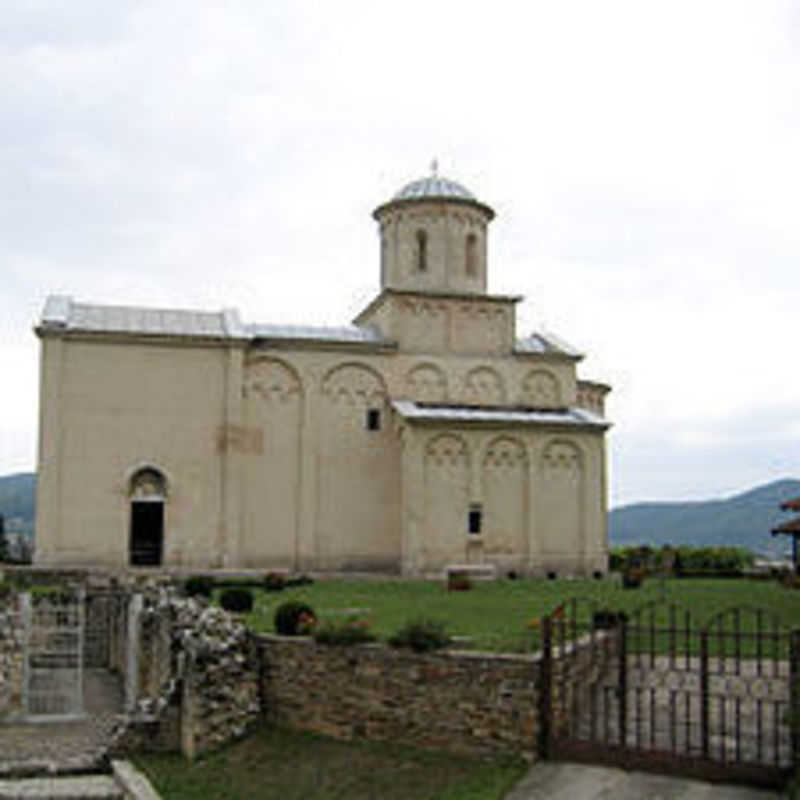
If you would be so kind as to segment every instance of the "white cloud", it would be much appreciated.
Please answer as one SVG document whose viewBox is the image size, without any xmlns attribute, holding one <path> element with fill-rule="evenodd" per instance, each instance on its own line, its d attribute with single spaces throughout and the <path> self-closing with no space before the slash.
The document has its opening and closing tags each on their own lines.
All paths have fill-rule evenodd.
<svg viewBox="0 0 800 800">
<path fill-rule="evenodd" d="M 688 489 L 682 475 L 696 475 L 697 492 L 720 484 L 708 472 L 745 485 L 773 475 L 768 456 L 783 422 L 750 437 L 736 462 L 713 445 L 720 419 L 751 416 L 767 419 L 800 403 L 800 388 L 791 376 L 800 247 L 794 194 L 800 181 L 798 14 L 792 3 L 735 1 L 496 3 L 489 8 L 411 0 L 401 6 L 345 0 L 336 4 L 245 1 L 209 4 L 75 0 L 62 9 L 40 1 L 6 8 L 0 26 L 0 165 L 6 184 L 0 198 L 0 319 L 4 364 L 14 365 L 17 392 L 4 396 L 0 473 L 34 466 L 36 410 L 35 342 L 29 331 L 45 293 L 59 291 L 98 301 L 218 307 L 238 304 L 247 319 L 333 323 L 348 319 L 370 296 L 379 278 L 371 209 L 439 156 L 443 170 L 498 209 L 491 245 L 492 289 L 529 295 L 519 317 L 523 330 L 541 322 L 588 351 L 583 373 L 613 383 L 614 497 L 665 496 Z M 641 471 L 654 424 L 671 446 L 663 468 Z M 713 471 L 702 454 L 727 462 Z M 787 454 L 786 472 L 800 472 Z"/>
</svg>

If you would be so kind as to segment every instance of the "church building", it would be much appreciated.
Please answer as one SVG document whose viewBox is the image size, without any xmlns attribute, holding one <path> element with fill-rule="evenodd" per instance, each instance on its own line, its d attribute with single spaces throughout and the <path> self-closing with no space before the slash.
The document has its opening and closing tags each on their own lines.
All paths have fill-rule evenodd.
<svg viewBox="0 0 800 800">
<path fill-rule="evenodd" d="M 586 575 L 607 568 L 606 471 L 604 399 L 609 387 L 576 377 L 581 354 L 555 336 L 539 332 L 517 339 L 515 313 L 520 297 L 488 294 L 488 230 L 495 213 L 462 185 L 434 174 L 408 184 L 374 211 L 380 241 L 380 292 L 350 325 L 334 328 L 245 323 L 235 310 L 197 311 L 88 304 L 65 296 L 49 296 L 36 332 L 41 341 L 40 423 L 35 563 L 68 566 L 385 571 L 410 575 L 433 575 L 454 564 L 484 564 L 524 574 Z"/>
</svg>

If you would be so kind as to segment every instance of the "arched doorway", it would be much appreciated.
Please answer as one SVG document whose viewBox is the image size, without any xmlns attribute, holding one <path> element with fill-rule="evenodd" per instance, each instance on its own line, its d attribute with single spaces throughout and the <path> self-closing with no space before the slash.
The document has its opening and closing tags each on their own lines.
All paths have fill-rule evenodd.
<svg viewBox="0 0 800 800">
<path fill-rule="evenodd" d="M 160 472 L 153 468 L 145 468 L 136 472 L 131 479 L 130 490 L 131 505 L 130 518 L 129 559 L 130 566 L 161 566 L 163 557 L 164 529 L 164 512 L 166 496 L 166 480 Z"/>
</svg>

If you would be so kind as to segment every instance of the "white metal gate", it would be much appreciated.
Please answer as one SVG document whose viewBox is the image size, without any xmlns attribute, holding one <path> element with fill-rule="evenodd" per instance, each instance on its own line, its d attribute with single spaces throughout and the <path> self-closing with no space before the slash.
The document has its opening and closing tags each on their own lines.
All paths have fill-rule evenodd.
<svg viewBox="0 0 800 800">
<path fill-rule="evenodd" d="M 25 594 L 21 595 L 24 635 L 24 672 L 23 713 L 28 717 L 41 720 L 70 719 L 84 716 L 83 678 L 85 613 L 85 592 L 83 588 L 39 595 Z"/>
</svg>

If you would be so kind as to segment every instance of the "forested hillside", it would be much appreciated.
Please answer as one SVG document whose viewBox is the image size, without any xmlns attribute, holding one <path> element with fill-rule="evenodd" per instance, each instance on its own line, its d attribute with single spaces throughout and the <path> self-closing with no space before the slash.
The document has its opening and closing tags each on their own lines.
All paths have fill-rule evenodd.
<svg viewBox="0 0 800 800">
<path fill-rule="evenodd" d="M 609 515 L 609 539 L 612 546 L 636 544 L 664 545 L 727 546 L 745 547 L 758 553 L 771 554 L 776 540 L 771 534 L 771 529 L 781 522 L 791 518 L 791 514 L 779 510 L 781 502 L 800 495 L 800 480 L 786 479 L 767 484 L 725 499 L 696 502 L 643 503 L 620 507 L 612 510 Z M 777 537 L 777 545 L 783 552 L 790 547 L 788 537 Z"/>
</svg>

